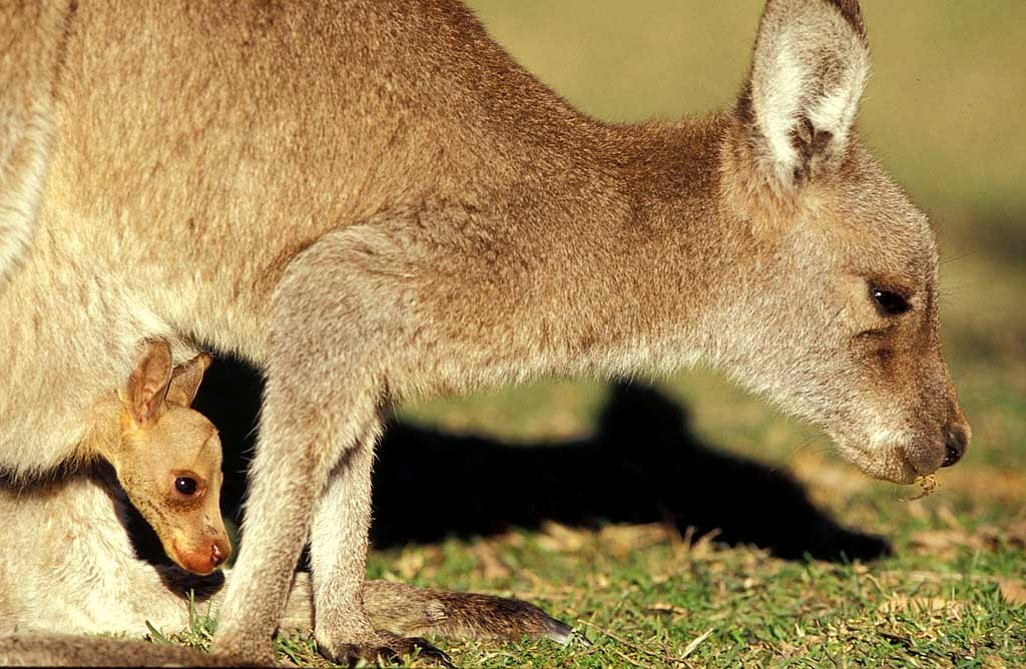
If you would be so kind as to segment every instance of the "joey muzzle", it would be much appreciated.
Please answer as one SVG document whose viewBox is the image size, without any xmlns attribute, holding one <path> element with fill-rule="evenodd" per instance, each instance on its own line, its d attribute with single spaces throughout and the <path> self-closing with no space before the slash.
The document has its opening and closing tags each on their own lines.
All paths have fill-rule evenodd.
<svg viewBox="0 0 1026 669">
<path fill-rule="evenodd" d="M 195 574 L 204 575 L 210 574 L 223 564 L 230 557 L 232 549 L 227 534 L 222 532 L 218 537 L 212 540 L 206 537 L 196 543 L 176 540 L 172 544 L 168 553 L 171 558 L 184 569 Z"/>
</svg>

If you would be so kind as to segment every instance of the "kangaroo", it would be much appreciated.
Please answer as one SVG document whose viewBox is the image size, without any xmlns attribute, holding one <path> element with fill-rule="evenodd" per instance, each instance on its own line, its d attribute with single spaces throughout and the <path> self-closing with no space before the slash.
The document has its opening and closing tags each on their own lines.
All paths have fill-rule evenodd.
<svg viewBox="0 0 1026 669">
<path fill-rule="evenodd" d="M 112 465 L 129 499 L 156 532 L 168 556 L 185 569 L 198 574 L 209 574 L 229 557 L 231 548 L 219 508 L 219 494 L 221 483 L 221 446 L 216 429 L 206 417 L 190 408 L 211 357 L 202 352 L 174 369 L 170 347 L 166 341 L 149 341 L 123 389 L 116 397 L 107 397 L 96 404 L 92 426 L 78 445 L 77 458 L 86 461 L 101 457 Z"/>
<path fill-rule="evenodd" d="M 865 27 L 856 0 L 769 0 L 758 28 L 750 73 L 733 108 L 704 118 L 636 125 L 609 125 L 581 114 L 516 64 L 457 0 L 350 0 L 346 2 L 119 3 L 49 0 L 65 8 L 57 36 L 33 43 L 41 53 L 62 44 L 53 86 L 52 141 L 31 244 L 0 294 L 0 426 L 0 465 L 21 472 L 47 470 L 68 457 L 86 398 L 114 385 L 131 364 L 129 341 L 163 337 L 179 348 L 194 339 L 239 355 L 264 370 L 267 380 L 241 554 L 228 587 L 215 646 L 265 663 L 301 549 L 310 540 L 316 639 L 326 657 L 350 662 L 410 651 L 410 642 L 372 624 L 363 592 L 373 454 L 386 409 L 414 395 L 457 392 L 549 374 L 617 374 L 671 370 L 703 360 L 795 416 L 820 424 L 847 458 L 870 475 L 905 484 L 961 459 L 971 437 L 939 345 L 937 296 L 938 254 L 928 221 L 861 144 L 854 123 L 870 66 Z M 41 374 L 53 383 L 31 390 L 18 381 Z"/>
<path fill-rule="evenodd" d="M 93 406 L 89 428 L 63 473 L 56 472 L 44 479 L 16 482 L 0 487 L 0 523 L 5 549 L 0 555 L 0 584 L 6 596 L 0 606 L 0 628 L 27 628 L 40 623 L 40 612 L 49 611 L 41 623 L 68 631 L 82 628 L 121 629 L 115 622 L 139 611 L 123 602 L 111 607 L 112 591 L 129 598 L 140 589 L 121 564 L 132 552 L 115 551 L 117 518 L 99 520 L 111 506 L 110 495 L 100 495 L 88 485 L 88 473 L 103 462 L 109 465 L 120 489 L 152 527 L 169 557 L 184 569 L 197 574 L 209 574 L 229 557 L 231 550 L 219 507 L 221 480 L 221 446 L 215 427 L 201 414 L 189 408 L 212 358 L 203 352 L 173 370 L 169 344 L 156 340 L 143 343 L 143 351 L 121 391 L 108 393 Z M 54 579 L 61 581 L 66 597 L 76 602 L 72 607 L 55 594 Z"/>
</svg>

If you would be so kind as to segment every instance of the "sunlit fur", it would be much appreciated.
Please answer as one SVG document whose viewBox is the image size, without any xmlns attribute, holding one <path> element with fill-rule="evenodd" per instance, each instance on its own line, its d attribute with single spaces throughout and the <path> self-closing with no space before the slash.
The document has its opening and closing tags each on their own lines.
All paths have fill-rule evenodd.
<svg viewBox="0 0 1026 669">
<path fill-rule="evenodd" d="M 97 402 L 90 415 L 92 422 L 77 448 L 78 460 L 88 462 L 100 457 L 112 465 L 119 481 L 130 500 L 156 532 L 169 556 L 185 569 L 200 574 L 212 572 L 230 556 L 231 548 L 219 507 L 222 452 L 216 429 L 206 417 L 189 408 L 211 358 L 202 353 L 172 370 L 171 349 L 165 341 L 151 341 L 143 343 L 143 350 L 132 373 L 116 393 L 109 393 Z M 200 482 L 197 494 L 187 497 L 176 492 L 173 481 L 182 474 Z"/>
<path fill-rule="evenodd" d="M 29 7 L 19 3 L 4 3 L 0 8 L 0 24 L 4 31 L 0 61 L 0 287 L 5 282 L 10 272 L 20 263 L 30 246 L 36 232 L 38 206 L 47 170 L 53 131 L 52 89 L 63 43 L 65 14 L 60 2 Z"/>
<path fill-rule="evenodd" d="M 132 503 L 157 531 L 168 555 L 185 568 L 197 573 L 211 572 L 228 558 L 231 550 L 220 515 L 217 492 L 221 479 L 221 446 L 215 427 L 201 415 L 185 408 L 171 407 L 154 426 L 141 430 L 132 426 L 127 428 L 123 442 L 123 456 L 118 463 L 118 476 Z M 181 475 L 200 482 L 198 493 L 187 497 L 175 490 L 175 481 Z"/>
</svg>

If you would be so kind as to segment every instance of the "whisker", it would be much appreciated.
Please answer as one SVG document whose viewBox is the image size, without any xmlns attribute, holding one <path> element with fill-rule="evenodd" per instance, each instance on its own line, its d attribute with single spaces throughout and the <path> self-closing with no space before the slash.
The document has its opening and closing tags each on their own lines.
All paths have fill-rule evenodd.
<svg viewBox="0 0 1026 669">
<path fill-rule="evenodd" d="M 953 262 L 957 262 L 976 255 L 979 253 L 979 249 L 973 248 L 954 255 L 943 255 L 938 263 L 943 266 Z"/>
</svg>

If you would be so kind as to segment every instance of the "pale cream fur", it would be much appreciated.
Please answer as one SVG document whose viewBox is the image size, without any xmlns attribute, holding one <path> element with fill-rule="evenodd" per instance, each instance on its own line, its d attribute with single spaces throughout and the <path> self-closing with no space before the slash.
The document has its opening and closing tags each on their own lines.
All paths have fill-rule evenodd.
<svg viewBox="0 0 1026 669">
<path fill-rule="evenodd" d="M 29 483 L 0 480 L 0 620 L 0 666 L 40 665 L 83 666 L 229 665 L 232 660 L 149 644 L 67 636 L 77 634 L 119 634 L 143 637 L 152 627 L 170 634 L 190 625 L 189 594 L 193 595 L 197 613 L 217 613 L 227 572 L 203 578 L 231 554 L 220 513 L 221 448 L 214 426 L 190 406 L 211 359 L 203 352 L 172 371 L 170 349 L 165 341 L 147 341 L 124 387 L 97 403 L 83 448 L 82 465 Z M 399 634 L 436 634 L 449 637 L 517 639 L 522 636 L 543 636 L 567 644 L 572 630 L 530 604 L 492 596 L 414 588 L 400 584 L 373 581 L 363 584 L 364 603 L 376 628 Z M 139 557 L 126 529 L 131 502 L 141 512 L 178 566 L 153 565 Z M 313 623 L 309 574 L 297 573 L 279 626 L 286 631 L 308 632 Z M 176 494 L 172 483 L 177 476 L 190 476 L 201 482 L 196 495 Z M 217 561 L 210 561 L 210 541 L 220 548 Z"/>
<path fill-rule="evenodd" d="M 862 470 L 903 483 L 960 457 L 970 436 L 940 351 L 937 329 L 937 251 L 926 219 L 869 155 L 852 126 L 869 63 L 861 18 L 852 0 L 770 0 L 760 26 L 751 75 L 735 110 L 671 124 L 608 125 L 582 115 L 516 65 L 455 0 L 371 0 L 205 4 L 171 2 L 80 3 L 69 18 L 52 119 L 56 137 L 31 250 L 0 296 L 0 369 L 0 465 L 24 475 L 55 467 L 74 449 L 88 402 L 130 368 L 133 343 L 145 338 L 197 339 L 257 363 L 268 376 L 242 554 L 227 594 L 217 647 L 265 662 L 301 547 L 310 539 L 319 645 L 328 656 L 345 661 L 410 649 L 404 640 L 374 628 L 360 600 L 370 513 L 370 474 L 382 409 L 417 393 L 458 391 L 552 373 L 618 374 L 672 368 L 699 357 L 793 413 L 823 426 Z M 908 313 L 886 313 L 875 289 L 907 299 Z M 901 436 L 900 443 L 873 443 L 883 428 Z M 37 44 L 46 53 L 57 37 Z"/>
</svg>

